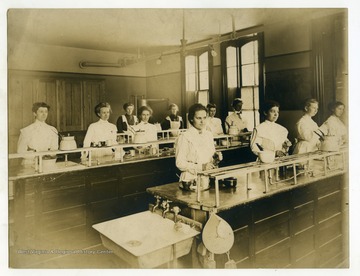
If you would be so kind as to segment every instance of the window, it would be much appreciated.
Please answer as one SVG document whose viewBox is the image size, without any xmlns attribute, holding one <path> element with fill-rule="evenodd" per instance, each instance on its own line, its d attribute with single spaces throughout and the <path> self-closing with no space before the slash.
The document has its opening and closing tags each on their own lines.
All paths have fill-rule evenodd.
<svg viewBox="0 0 360 276">
<path fill-rule="evenodd" d="M 208 104 L 210 95 L 209 94 L 209 51 L 203 51 L 199 53 L 192 53 L 185 57 L 185 70 L 186 94 L 194 94 L 193 102 L 201 103 L 206 106 Z"/>
<path fill-rule="evenodd" d="M 262 78 L 262 74 L 259 69 L 261 68 L 261 58 L 259 58 L 260 51 L 259 42 L 262 37 L 256 34 L 247 37 L 241 38 L 235 41 L 226 42 L 222 46 L 222 51 L 224 52 L 225 64 L 223 68 L 225 79 L 224 83 L 225 99 L 227 103 L 227 110 L 232 111 L 231 104 L 233 99 L 237 97 L 241 97 L 243 101 L 243 111 L 242 116 L 248 121 L 250 130 L 260 123 L 259 103 L 262 99 L 263 89 L 260 84 L 263 82 Z"/>
</svg>

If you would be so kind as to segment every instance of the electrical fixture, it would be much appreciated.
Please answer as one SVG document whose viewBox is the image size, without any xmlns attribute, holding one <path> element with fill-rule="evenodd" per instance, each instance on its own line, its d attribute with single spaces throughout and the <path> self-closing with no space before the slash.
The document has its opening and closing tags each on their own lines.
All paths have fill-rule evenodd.
<svg viewBox="0 0 360 276">
<path fill-rule="evenodd" d="M 217 53 L 214 49 L 213 45 L 209 45 L 210 52 L 212 57 L 216 57 L 217 55 Z"/>
<path fill-rule="evenodd" d="M 162 61 L 162 55 L 160 55 L 160 57 L 156 60 L 156 64 L 159 65 L 161 65 Z"/>
</svg>

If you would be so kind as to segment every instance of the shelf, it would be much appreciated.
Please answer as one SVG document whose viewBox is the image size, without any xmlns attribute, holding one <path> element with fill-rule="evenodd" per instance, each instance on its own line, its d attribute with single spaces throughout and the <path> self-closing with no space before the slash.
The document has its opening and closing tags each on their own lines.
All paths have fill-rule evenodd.
<svg viewBox="0 0 360 276">
<path fill-rule="evenodd" d="M 33 176 L 61 172 L 80 170 L 94 167 L 116 165 L 123 163 L 131 163 L 150 160 L 175 157 L 175 153 L 174 146 L 177 139 L 169 136 L 162 139 L 145 143 L 123 143 L 102 147 L 93 147 L 79 148 L 71 150 L 59 150 L 39 152 L 13 153 L 8 155 L 9 161 L 9 180 L 29 176 Z M 233 136 L 224 134 L 214 137 L 216 150 L 223 151 L 244 147 L 248 147 L 249 144 L 245 142 L 235 141 Z M 44 166 L 44 156 L 57 156 L 57 162 L 51 166 Z M 106 150 L 112 150 L 109 155 L 100 156 L 99 152 Z M 81 154 L 87 155 L 87 160 L 80 161 Z M 135 149 L 135 157 L 129 154 L 130 149 Z M 226 145 L 219 145 L 221 140 L 227 140 Z M 152 153 L 152 148 L 156 149 Z M 163 131 L 164 133 L 170 131 Z"/>
</svg>

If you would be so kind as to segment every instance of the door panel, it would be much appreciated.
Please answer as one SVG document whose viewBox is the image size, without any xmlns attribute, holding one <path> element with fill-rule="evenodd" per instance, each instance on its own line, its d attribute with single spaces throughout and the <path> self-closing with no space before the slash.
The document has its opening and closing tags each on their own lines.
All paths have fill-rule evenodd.
<svg viewBox="0 0 360 276">
<path fill-rule="evenodd" d="M 61 82 L 61 85 L 59 89 L 59 97 L 58 97 L 60 113 L 60 127 L 59 131 L 83 130 L 83 114 L 82 103 L 83 99 L 82 82 L 79 80 L 66 80 Z"/>
</svg>

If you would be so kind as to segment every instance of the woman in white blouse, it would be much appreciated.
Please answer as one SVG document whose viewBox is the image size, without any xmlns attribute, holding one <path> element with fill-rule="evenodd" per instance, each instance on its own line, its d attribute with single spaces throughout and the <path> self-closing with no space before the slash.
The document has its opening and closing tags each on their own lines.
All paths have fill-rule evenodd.
<svg viewBox="0 0 360 276">
<path fill-rule="evenodd" d="M 338 139 L 338 143 L 339 145 L 343 145 L 347 140 L 347 129 L 344 123 L 340 119 L 344 112 L 345 107 L 344 103 L 340 102 L 341 101 L 337 101 L 333 103 L 332 102 L 329 106 L 329 110 L 333 113 L 332 114 L 323 124 L 320 128 L 320 129 L 324 134 L 326 136 L 336 136 Z"/>
<path fill-rule="evenodd" d="M 131 128 L 134 129 L 132 130 L 145 132 L 145 138 L 146 142 L 157 141 L 157 132 L 158 128 L 153 124 L 149 123 L 149 119 L 151 116 L 153 112 L 151 108 L 147 106 L 141 106 L 139 109 L 139 114 L 140 122 L 136 125 Z"/>
<path fill-rule="evenodd" d="M 212 169 L 216 166 L 214 159 L 214 155 L 216 152 L 212 133 L 206 129 L 206 123 L 207 111 L 206 107 L 201 104 L 194 104 L 189 108 L 188 119 L 191 125 L 186 131 L 187 132 L 180 133 L 175 145 L 176 149 L 176 166 L 181 172 L 180 181 L 188 182 L 197 178 L 197 172 Z M 220 161 L 222 157 L 220 152 L 217 152 L 218 158 Z"/>
<path fill-rule="evenodd" d="M 319 128 L 316 122 L 311 119 L 317 114 L 318 110 L 318 101 L 315 99 L 309 99 L 305 101 L 304 110 L 304 114 L 296 124 L 297 136 L 297 142 L 294 149 L 293 154 L 299 154 L 304 153 L 313 152 L 318 150 L 320 146 L 320 142 L 321 132 L 319 132 Z"/>
<path fill-rule="evenodd" d="M 225 122 L 225 127 L 226 133 L 229 133 L 229 131 L 231 127 L 235 127 L 239 135 L 242 132 L 247 132 L 248 130 L 248 122 L 241 116 L 242 112 L 243 100 L 240 98 L 235 98 L 232 103 L 232 105 L 234 112 L 226 117 Z"/>
<path fill-rule="evenodd" d="M 214 136 L 220 135 L 224 133 L 223 130 L 221 119 L 215 117 L 216 111 L 216 104 L 210 103 L 207 106 L 208 113 L 207 122 L 207 129 L 212 132 Z"/>
<path fill-rule="evenodd" d="M 267 101 L 263 107 L 263 112 L 267 119 L 259 125 L 253 130 L 250 145 L 253 153 L 257 155 L 261 149 L 266 150 L 274 151 L 276 157 L 281 157 L 286 155 L 291 144 L 287 137 L 288 135 L 288 130 L 284 127 L 276 123 L 276 122 L 279 117 L 279 109 L 280 105 L 275 101 Z M 260 150 L 259 145 L 261 148 Z"/>
<path fill-rule="evenodd" d="M 43 152 L 41 151 L 57 150 L 59 145 L 58 132 L 56 128 L 47 124 L 46 121 L 50 107 L 49 105 L 43 102 L 37 102 L 33 104 L 32 110 L 35 120 L 32 124 L 20 130 L 20 134 L 17 147 L 17 153 L 24 153 L 30 151 Z M 34 157 L 26 158 L 21 162 L 25 165 L 28 164 L 34 165 Z"/>
<path fill-rule="evenodd" d="M 85 147 L 89 147 L 92 145 L 99 146 L 103 146 L 104 144 L 108 146 L 116 144 L 117 133 L 117 129 L 116 125 L 108 122 L 110 115 L 112 112 L 110 104 L 106 102 L 100 102 L 95 108 L 95 114 L 99 117 L 98 121 L 89 125 L 87 132 L 84 139 L 83 146 Z M 114 154 L 111 148 L 103 148 L 105 149 L 93 151 L 92 154 L 93 157 L 97 157 Z M 82 158 L 86 157 L 84 152 Z M 100 142 L 103 145 L 99 145 Z"/>
<path fill-rule="evenodd" d="M 42 151 L 57 150 L 59 145 L 58 142 L 58 132 L 55 127 L 49 125 L 45 122 L 48 116 L 48 113 L 50 109 L 50 106 L 43 102 L 37 102 L 33 104 L 32 110 L 35 120 L 32 124 L 20 130 L 20 134 L 18 142 L 17 151 L 19 153 L 23 153 L 29 151 L 35 151 L 39 152 Z"/>
</svg>

